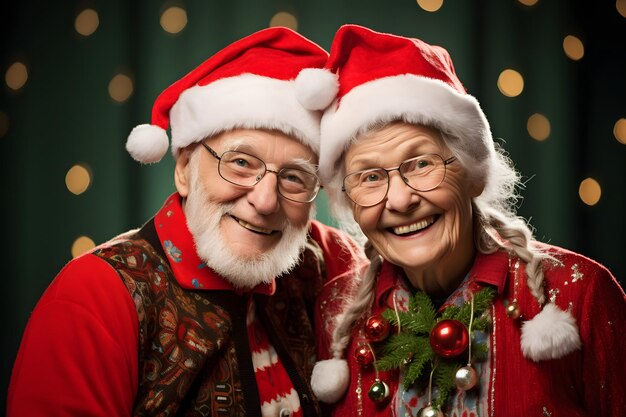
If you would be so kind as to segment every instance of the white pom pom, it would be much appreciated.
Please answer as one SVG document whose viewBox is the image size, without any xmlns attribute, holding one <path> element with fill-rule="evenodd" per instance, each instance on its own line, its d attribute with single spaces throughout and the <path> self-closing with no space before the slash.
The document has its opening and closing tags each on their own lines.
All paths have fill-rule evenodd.
<svg viewBox="0 0 626 417">
<path fill-rule="evenodd" d="M 522 327 L 521 345 L 524 356 L 536 362 L 543 360 L 560 358 L 580 348 L 581 343 L 575 319 L 571 314 L 560 309 L 553 303 L 546 304 L 542 311 L 530 320 L 525 322 Z"/>
<path fill-rule="evenodd" d="M 334 358 L 317 362 L 313 369 L 311 379 L 311 386 L 314 393 L 319 400 L 328 404 L 335 403 L 343 396 L 347 389 L 349 384 L 349 370 L 347 362 L 342 359 L 336 359 Z"/>
<path fill-rule="evenodd" d="M 133 129 L 128 137 L 126 144 L 126 148 L 130 155 L 137 161 L 143 163 L 151 163 L 160 161 L 166 153 L 169 146 L 169 140 L 166 131 L 158 126 L 146 124 L 142 124 L 137 126 Z"/>
<path fill-rule="evenodd" d="M 298 100 L 307 110 L 324 110 L 335 98 L 339 89 L 337 75 L 328 70 L 315 68 L 304 68 L 298 75 L 295 80 L 295 93 Z"/>
</svg>

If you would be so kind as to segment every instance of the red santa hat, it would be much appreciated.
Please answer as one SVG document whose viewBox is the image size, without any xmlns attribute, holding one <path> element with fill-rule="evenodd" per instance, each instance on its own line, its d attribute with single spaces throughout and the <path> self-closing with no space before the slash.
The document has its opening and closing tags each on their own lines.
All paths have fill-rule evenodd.
<svg viewBox="0 0 626 417">
<path fill-rule="evenodd" d="M 236 128 L 267 129 L 276 129 L 296 138 L 319 153 L 319 125 L 321 112 L 308 109 L 314 107 L 319 95 L 335 94 L 332 89 L 307 89 L 306 82 L 295 82 L 296 77 L 303 69 L 322 68 L 326 62 L 328 53 L 316 44 L 295 32 L 282 26 L 259 31 L 227 46 L 163 91 L 155 101 L 152 112 L 152 123 L 136 126 L 128 137 L 126 148 L 134 159 L 143 163 L 158 162 L 165 154 L 169 144 L 166 130 L 170 127 L 172 152 L 176 158 L 180 149 L 218 133 Z M 300 103 L 307 103 L 307 109 Z"/>
<path fill-rule="evenodd" d="M 321 122 L 322 142 L 320 152 L 320 177 L 327 182 L 334 173 L 335 163 L 354 138 L 376 123 L 397 120 L 436 127 L 454 137 L 464 139 L 464 147 L 479 161 L 487 159 L 495 151 L 488 122 L 477 100 L 467 92 L 456 74 L 451 58 L 446 50 L 438 46 L 430 45 L 420 40 L 382 33 L 356 25 L 344 25 L 337 32 L 332 44 L 330 56 L 324 70 L 338 77 L 338 92 L 333 103 L 326 110 Z M 322 75 L 319 89 L 332 90 L 327 81 L 328 75 Z"/>
</svg>

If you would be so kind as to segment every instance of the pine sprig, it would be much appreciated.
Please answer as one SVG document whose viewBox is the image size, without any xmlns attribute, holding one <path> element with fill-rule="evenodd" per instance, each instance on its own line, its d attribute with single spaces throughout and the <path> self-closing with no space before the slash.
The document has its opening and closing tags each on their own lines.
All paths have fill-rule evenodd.
<svg viewBox="0 0 626 417">
<path fill-rule="evenodd" d="M 424 346 L 416 352 L 419 352 L 411 359 L 403 377 L 403 386 L 408 387 L 414 384 L 415 382 L 420 376 L 425 365 L 433 360 L 435 356 L 434 352 L 430 348 L 428 340 L 423 339 Z"/>
<path fill-rule="evenodd" d="M 439 397 L 433 401 L 433 405 L 441 409 L 445 403 L 450 392 L 454 388 L 455 374 L 460 367 L 465 365 L 466 358 L 443 359 L 438 357 L 431 347 L 429 339 L 430 333 L 437 322 L 443 319 L 459 320 L 468 329 L 472 311 L 472 306 L 470 302 L 465 302 L 462 306 L 451 305 L 445 308 L 439 317 L 429 297 L 424 292 L 418 291 L 409 301 L 408 311 L 397 311 L 393 309 L 389 309 L 383 312 L 382 316 L 393 325 L 400 329 L 399 333 L 391 336 L 380 349 L 377 361 L 377 366 L 379 370 L 403 369 L 403 384 L 406 390 L 418 381 L 428 381 L 428 377 L 434 366 L 433 377 L 433 382 L 439 389 Z M 496 292 L 491 288 L 484 288 L 473 295 L 473 316 L 472 330 L 488 332 L 491 324 L 488 311 Z M 472 352 L 474 359 L 485 358 L 488 352 L 487 345 L 480 343 L 472 343 Z"/>
<path fill-rule="evenodd" d="M 392 337 L 391 337 L 388 343 L 384 345 L 380 353 L 381 357 L 377 361 L 377 367 L 381 370 L 388 370 L 398 368 L 403 364 L 406 358 L 412 356 L 414 352 L 422 348 L 420 338 L 416 338 L 409 333 L 401 333 Z"/>
<path fill-rule="evenodd" d="M 433 377 L 435 385 L 439 387 L 439 395 L 433 402 L 434 407 L 441 409 L 445 403 L 451 390 L 455 387 L 455 375 L 457 371 L 461 366 L 455 362 L 440 362 L 435 369 Z"/>
</svg>

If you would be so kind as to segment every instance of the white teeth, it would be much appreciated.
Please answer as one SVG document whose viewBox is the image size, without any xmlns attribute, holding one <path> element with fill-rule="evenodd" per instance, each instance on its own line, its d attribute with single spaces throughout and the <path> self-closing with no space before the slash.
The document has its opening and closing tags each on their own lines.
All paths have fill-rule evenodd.
<svg viewBox="0 0 626 417">
<path fill-rule="evenodd" d="M 406 234 L 420 230 L 425 228 L 433 223 L 435 219 L 433 215 L 430 217 L 422 220 L 410 225 L 401 226 L 393 228 L 393 232 L 398 235 Z"/>
<path fill-rule="evenodd" d="M 240 225 L 241 225 L 246 228 L 255 232 L 266 234 L 268 235 L 272 233 L 272 229 L 266 229 L 257 227 L 240 219 L 237 219 Z"/>
</svg>

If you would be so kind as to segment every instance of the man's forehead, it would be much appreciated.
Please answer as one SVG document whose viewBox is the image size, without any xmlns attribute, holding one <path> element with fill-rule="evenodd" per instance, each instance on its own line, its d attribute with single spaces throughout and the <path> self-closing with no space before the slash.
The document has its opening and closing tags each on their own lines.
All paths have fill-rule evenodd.
<svg viewBox="0 0 626 417">
<path fill-rule="evenodd" d="M 277 132 L 261 130 L 259 131 L 247 130 L 239 131 L 235 130 L 219 136 L 219 142 L 222 152 L 227 151 L 237 151 L 249 153 L 260 156 L 268 151 L 278 150 L 287 152 L 288 149 L 298 149 L 292 159 L 297 160 L 305 160 L 310 163 L 316 163 L 318 157 L 316 153 L 308 146 L 296 138 L 292 137 L 281 132 Z M 291 144 L 296 146 L 292 148 L 288 147 Z M 299 151 L 301 150 L 305 151 L 306 155 Z"/>
</svg>

